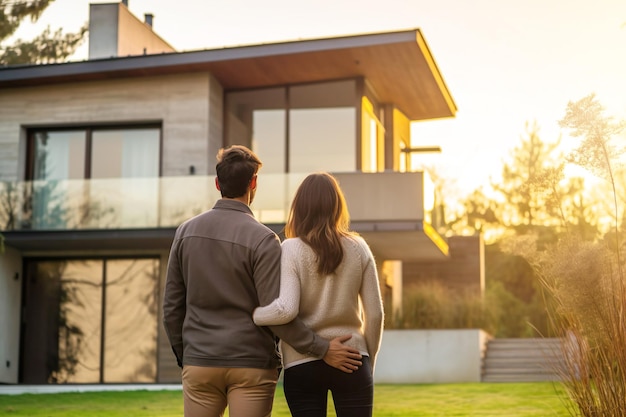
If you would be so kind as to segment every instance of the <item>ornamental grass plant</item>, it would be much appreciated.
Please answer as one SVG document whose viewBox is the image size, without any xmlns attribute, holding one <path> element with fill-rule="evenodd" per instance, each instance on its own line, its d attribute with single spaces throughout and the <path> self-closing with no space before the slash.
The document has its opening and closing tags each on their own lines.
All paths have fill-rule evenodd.
<svg viewBox="0 0 626 417">
<path fill-rule="evenodd" d="M 550 318 L 556 332 L 562 336 L 561 352 L 563 360 L 554 366 L 561 376 L 563 387 L 572 401 L 569 410 L 571 415 L 587 417 L 622 417 L 626 415 L 626 285 L 624 273 L 624 196 L 619 193 L 620 178 L 624 178 L 624 172 L 620 167 L 621 149 L 613 145 L 612 140 L 623 131 L 624 124 L 604 115 L 604 108 L 591 95 L 569 105 L 560 126 L 570 129 L 573 137 L 582 137 L 580 146 L 568 156 L 567 161 L 579 165 L 608 182 L 613 195 L 607 195 L 605 200 L 610 202 L 611 227 L 602 238 L 590 241 L 570 230 L 565 230 L 564 236 L 547 250 L 530 255 L 529 259 L 539 275 L 552 303 Z M 545 190 L 555 189 L 548 181 L 559 177 L 551 174 L 546 176 Z"/>
<path fill-rule="evenodd" d="M 562 362 L 553 364 L 575 406 L 570 414 L 588 417 L 620 417 L 626 415 L 626 324 L 625 320 L 626 296 L 623 279 L 616 264 L 616 255 L 602 244 L 585 242 L 570 238 L 560 241 L 542 260 L 542 278 L 556 305 L 554 324 L 562 334 L 561 354 Z"/>
</svg>

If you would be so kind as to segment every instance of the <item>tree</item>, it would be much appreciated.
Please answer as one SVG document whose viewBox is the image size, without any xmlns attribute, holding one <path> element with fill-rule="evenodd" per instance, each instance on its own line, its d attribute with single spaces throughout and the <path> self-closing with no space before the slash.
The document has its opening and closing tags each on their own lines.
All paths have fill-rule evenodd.
<svg viewBox="0 0 626 417">
<path fill-rule="evenodd" d="M 620 252 L 622 248 L 620 237 L 620 223 L 618 183 L 616 175 L 616 165 L 619 158 L 624 152 L 623 148 L 614 145 L 614 138 L 626 128 L 626 123 L 622 121 L 614 121 L 613 118 L 604 114 L 605 109 L 596 99 L 593 93 L 576 102 L 569 103 L 565 117 L 560 122 L 560 126 L 571 129 L 573 137 L 583 137 L 578 148 L 568 155 L 568 162 L 575 164 L 587 169 L 592 173 L 608 181 L 612 189 L 615 241 L 615 245 L 620 277 L 624 278 Z"/>
<path fill-rule="evenodd" d="M 504 298 L 510 305 L 514 300 L 516 315 L 506 312 L 495 315 L 502 318 L 499 322 L 498 334 L 516 337 L 539 334 L 550 335 L 554 333 L 546 313 L 552 306 L 551 295 L 545 292 L 538 275 L 528 261 L 528 254 L 543 250 L 558 241 L 563 234 L 570 231 L 590 242 L 598 238 L 599 232 L 595 210 L 597 206 L 596 201 L 585 189 L 583 178 L 565 177 L 563 158 L 556 153 L 559 143 L 544 143 L 539 135 L 539 129 L 536 124 L 527 124 L 525 134 L 521 136 L 521 141 L 512 151 L 510 159 L 503 166 L 501 180 L 490 183 L 496 194 L 486 194 L 479 189 L 467 197 L 462 214 L 447 224 L 458 232 L 477 231 L 486 237 L 485 258 L 486 293 L 496 298 Z M 500 307 L 507 311 L 506 304 Z"/>
<path fill-rule="evenodd" d="M 82 41 L 87 31 L 87 25 L 85 25 L 76 33 L 63 34 L 61 28 L 53 33 L 49 26 L 38 36 L 29 41 L 19 39 L 12 45 L 1 45 L 4 41 L 15 33 L 24 19 L 30 18 L 33 23 L 37 21 L 43 12 L 54 0 L 0 0 L 0 65 L 36 64 L 60 62 L 71 56 Z"/>
<path fill-rule="evenodd" d="M 462 211 L 453 219 L 447 222 L 447 226 L 457 234 L 471 234 L 478 233 L 483 235 L 487 232 L 492 232 L 499 228 L 500 220 L 496 215 L 498 203 L 486 196 L 482 189 L 479 188 L 475 190 L 462 201 Z"/>
<path fill-rule="evenodd" d="M 525 233 L 533 230 L 535 226 L 543 226 L 559 224 L 558 208 L 548 200 L 538 186 L 540 177 L 545 174 L 547 169 L 554 165 L 552 154 L 558 148 L 559 142 L 550 144 L 541 140 L 538 126 L 534 124 L 530 125 L 526 123 L 526 136 L 522 138 L 521 145 L 512 151 L 512 161 L 504 164 L 502 172 L 502 182 L 498 184 L 492 184 L 493 188 L 503 196 L 506 202 L 507 210 L 502 210 L 501 217 L 502 222 L 519 232 Z"/>
</svg>

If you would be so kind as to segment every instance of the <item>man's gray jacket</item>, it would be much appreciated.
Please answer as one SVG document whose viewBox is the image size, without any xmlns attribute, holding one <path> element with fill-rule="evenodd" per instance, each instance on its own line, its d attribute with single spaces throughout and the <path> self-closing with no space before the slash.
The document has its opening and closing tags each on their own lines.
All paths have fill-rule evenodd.
<svg viewBox="0 0 626 417">
<path fill-rule="evenodd" d="M 163 304 L 163 320 L 165 329 L 179 366 L 188 365 L 216 367 L 232 367 L 271 368 L 280 366 L 280 360 L 277 354 L 274 334 L 303 353 L 310 353 L 321 358 L 327 351 L 329 343 L 307 328 L 299 319 L 283 326 L 257 327 L 252 320 L 253 310 L 260 305 L 267 305 L 278 296 L 280 280 L 280 242 L 276 234 L 256 220 L 248 206 L 236 200 L 220 199 L 212 209 L 189 220 L 178 227 L 170 250 Z"/>
</svg>

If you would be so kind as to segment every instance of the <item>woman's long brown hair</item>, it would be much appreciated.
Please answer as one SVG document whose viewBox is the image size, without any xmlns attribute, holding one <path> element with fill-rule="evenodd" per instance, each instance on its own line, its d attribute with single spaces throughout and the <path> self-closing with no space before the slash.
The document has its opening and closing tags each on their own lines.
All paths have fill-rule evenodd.
<svg viewBox="0 0 626 417">
<path fill-rule="evenodd" d="M 285 235 L 289 238 L 298 237 L 312 248 L 317 257 L 318 267 L 318 273 L 325 275 L 333 273 L 342 261 L 344 255 L 341 243 L 341 237 L 351 235 L 349 228 L 350 218 L 345 199 L 337 181 L 332 175 L 323 172 L 308 175 L 299 187 L 292 202 L 285 229 Z"/>
</svg>

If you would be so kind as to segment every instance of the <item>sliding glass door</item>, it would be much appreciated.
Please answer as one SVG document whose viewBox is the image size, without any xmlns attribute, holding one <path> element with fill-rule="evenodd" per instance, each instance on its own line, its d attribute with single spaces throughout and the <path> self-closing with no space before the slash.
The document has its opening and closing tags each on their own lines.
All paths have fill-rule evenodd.
<svg viewBox="0 0 626 417">
<path fill-rule="evenodd" d="M 159 260 L 155 258 L 134 258 L 130 259 L 77 259 L 27 260 L 22 327 L 20 382 L 29 384 L 68 383 L 131 383 L 156 381 L 157 313 Z"/>
</svg>

